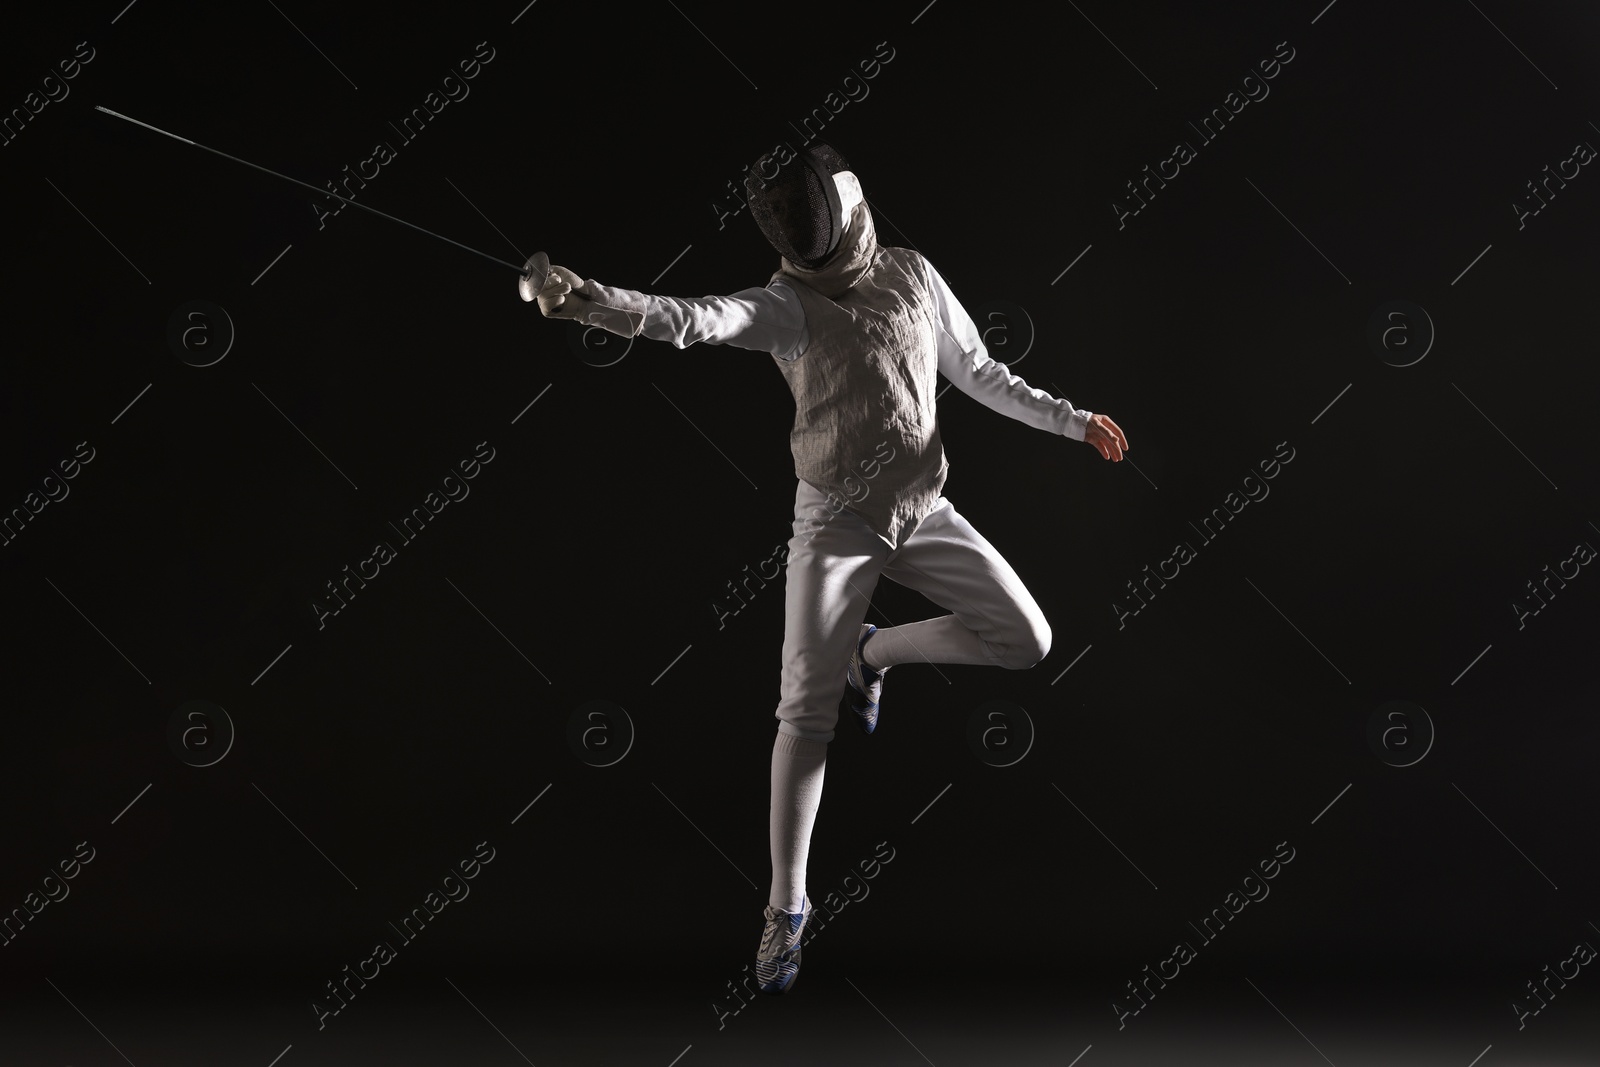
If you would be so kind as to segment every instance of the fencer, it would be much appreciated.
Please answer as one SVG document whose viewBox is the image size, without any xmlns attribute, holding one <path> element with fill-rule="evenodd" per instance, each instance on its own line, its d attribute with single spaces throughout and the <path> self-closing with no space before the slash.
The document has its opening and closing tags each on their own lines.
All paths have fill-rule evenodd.
<svg viewBox="0 0 1600 1067">
<path fill-rule="evenodd" d="M 931 263 L 915 250 L 880 245 L 859 178 L 832 146 L 817 144 L 798 152 L 784 146 L 749 167 L 745 183 L 751 215 L 781 260 L 767 284 L 726 295 L 679 299 L 608 286 L 561 266 L 533 271 L 518 284 L 523 300 L 536 301 L 543 315 L 673 344 L 723 344 L 771 354 L 797 404 L 789 438 L 797 482 L 785 585 L 785 625 L 777 731 L 771 757 L 769 831 L 772 877 L 755 967 L 762 992 L 785 993 L 796 979 L 812 907 L 805 880 L 810 840 L 821 798 L 827 749 L 843 702 L 867 735 L 877 729 L 884 674 L 894 665 L 911 662 L 993 665 L 1013 670 L 1034 666 L 1049 652 L 1051 629 L 1036 602 L 1007 560 L 941 495 L 948 471 L 934 402 L 938 375 L 994 411 L 1051 433 L 1092 445 L 1106 460 L 1121 461 L 1128 440 L 1114 421 L 1031 386 L 989 357 L 977 327 Z M 882 629 L 864 621 L 880 575 L 916 590 L 950 612 L 940 617 Z"/>
</svg>

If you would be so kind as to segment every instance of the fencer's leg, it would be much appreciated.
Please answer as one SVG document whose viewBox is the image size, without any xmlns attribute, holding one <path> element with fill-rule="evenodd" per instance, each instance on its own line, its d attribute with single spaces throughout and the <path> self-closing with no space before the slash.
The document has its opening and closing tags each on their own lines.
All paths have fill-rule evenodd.
<svg viewBox="0 0 1600 1067">
<path fill-rule="evenodd" d="M 997 661 L 986 648 L 982 636 L 962 623 L 955 613 L 894 627 L 880 627 L 869 637 L 862 650 L 862 657 L 869 667 L 877 670 L 908 662 L 925 662 L 951 664 L 993 665 Z"/>
<path fill-rule="evenodd" d="M 1052 633 L 1042 611 L 1010 563 L 946 501 L 922 521 L 886 562 L 881 574 L 918 591 L 952 613 L 940 617 L 877 630 L 862 649 L 869 666 L 876 668 L 911 662 L 991 665 L 1021 670 L 1037 664 L 1049 651 Z"/>
<path fill-rule="evenodd" d="M 821 798 L 827 744 L 833 740 L 847 665 L 889 547 L 858 517 L 847 511 L 832 515 L 826 509 L 826 497 L 802 480 L 797 486 L 794 529 L 786 565 L 785 624 L 780 700 L 774 715 L 780 720 L 773 750 L 769 826 L 773 878 L 769 895 L 769 905 L 790 912 L 800 911 L 810 837 Z"/>
<path fill-rule="evenodd" d="M 769 893 L 769 905 L 785 912 L 798 913 L 803 908 L 809 844 L 822 793 L 828 744 L 803 739 L 779 731 L 776 736 L 771 761 L 771 801 L 769 815 L 769 837 L 773 877 Z"/>
</svg>

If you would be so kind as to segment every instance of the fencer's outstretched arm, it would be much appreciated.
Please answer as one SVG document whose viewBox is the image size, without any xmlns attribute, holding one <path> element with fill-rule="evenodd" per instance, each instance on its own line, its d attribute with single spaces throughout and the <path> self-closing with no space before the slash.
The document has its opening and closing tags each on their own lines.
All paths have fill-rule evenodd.
<svg viewBox="0 0 1600 1067">
<path fill-rule="evenodd" d="M 583 280 L 564 267 L 551 268 L 553 281 L 538 297 L 541 309 L 547 317 L 566 317 L 625 336 L 643 336 L 667 342 L 682 350 L 694 343 L 725 344 L 791 359 L 804 350 L 807 339 L 804 310 L 794 289 L 778 279 L 765 288 L 751 287 L 729 295 L 686 298 L 662 296 L 601 284 L 591 279 Z"/>
<path fill-rule="evenodd" d="M 923 257 L 919 256 L 927 274 L 926 280 L 934 301 L 938 331 L 939 371 L 960 390 L 996 412 L 1039 429 L 1093 445 L 1108 459 L 1120 459 L 1122 450 L 1127 448 L 1126 439 L 1107 416 L 1074 407 L 1068 398 L 1056 398 L 1044 390 L 1033 387 L 988 355 L 980 332 L 938 271 Z"/>
</svg>

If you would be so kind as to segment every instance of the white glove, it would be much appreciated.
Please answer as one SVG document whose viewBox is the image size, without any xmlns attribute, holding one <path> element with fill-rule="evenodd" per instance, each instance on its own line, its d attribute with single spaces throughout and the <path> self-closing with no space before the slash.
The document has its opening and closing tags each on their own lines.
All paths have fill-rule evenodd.
<svg viewBox="0 0 1600 1067">
<path fill-rule="evenodd" d="M 638 336 L 645 318 L 641 311 L 610 306 L 598 302 L 588 282 L 568 268 L 552 265 L 541 288 L 534 292 L 530 278 L 524 278 L 519 287 L 524 300 L 536 299 L 541 312 L 546 318 L 571 319 L 584 325 L 598 327 L 625 337 Z"/>
<path fill-rule="evenodd" d="M 583 319 L 592 301 L 586 291 L 586 283 L 573 270 L 553 264 L 543 285 L 535 294 L 540 311 L 546 318 Z"/>
</svg>

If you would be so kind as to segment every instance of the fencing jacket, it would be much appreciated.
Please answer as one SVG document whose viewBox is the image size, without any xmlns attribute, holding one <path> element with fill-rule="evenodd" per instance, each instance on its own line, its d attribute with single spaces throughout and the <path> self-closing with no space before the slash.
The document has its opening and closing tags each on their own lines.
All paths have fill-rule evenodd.
<svg viewBox="0 0 1600 1067">
<path fill-rule="evenodd" d="M 990 409 L 1040 429 L 1083 442 L 1090 413 L 1031 386 L 989 357 L 977 328 L 931 263 L 914 250 L 878 246 L 869 206 L 858 204 L 833 256 L 817 270 L 808 272 L 785 259 L 766 287 L 694 299 L 663 297 L 587 282 L 597 306 L 633 312 L 639 334 L 684 348 L 698 341 L 769 352 L 787 379 L 797 407 L 790 440 L 796 475 L 827 495 L 831 510 L 843 506 L 861 516 L 892 550 L 903 533 L 933 510 L 949 469 L 939 434 L 935 396 L 938 373 Z"/>
</svg>

